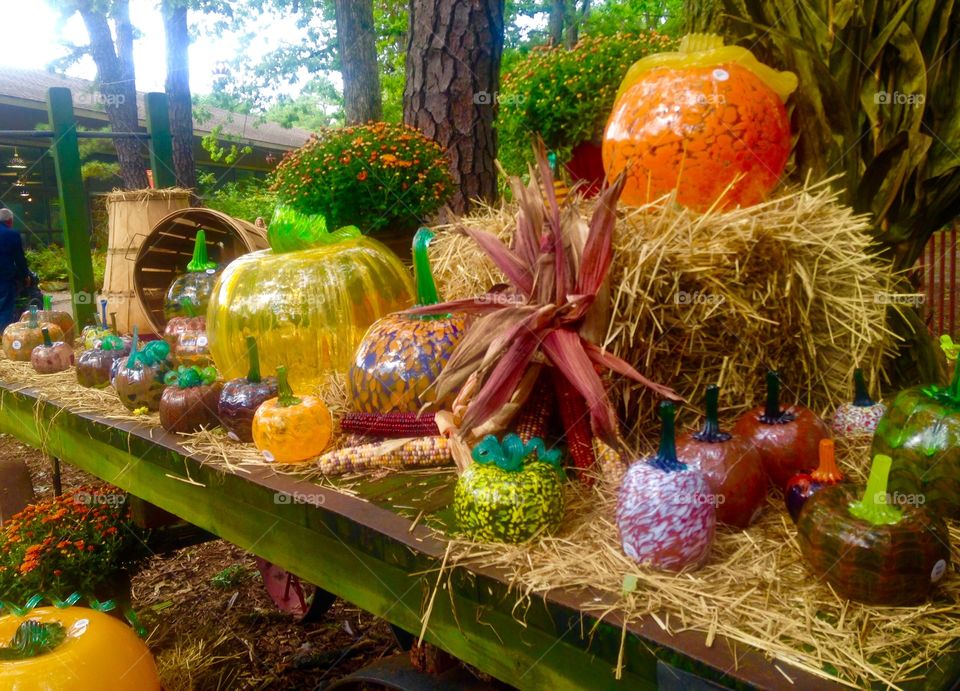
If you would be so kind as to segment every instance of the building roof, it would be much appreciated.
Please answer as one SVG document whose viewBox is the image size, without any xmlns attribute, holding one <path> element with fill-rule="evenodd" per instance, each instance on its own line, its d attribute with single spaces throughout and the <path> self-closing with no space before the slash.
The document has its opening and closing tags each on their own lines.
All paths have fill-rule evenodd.
<svg viewBox="0 0 960 691">
<path fill-rule="evenodd" d="M 52 87 L 66 87 L 72 90 L 75 114 L 79 117 L 106 120 L 102 98 L 94 81 L 64 76 L 42 70 L 32 70 L 0 66 L 0 103 L 23 105 L 46 110 L 47 90 Z M 309 131 L 298 128 L 285 128 L 276 123 L 264 122 L 256 115 L 237 114 L 218 108 L 204 106 L 201 113 L 194 113 L 194 134 L 201 137 L 211 132 L 215 127 L 220 126 L 222 135 L 237 138 L 244 142 L 269 148 L 290 149 L 300 147 L 310 135 Z M 143 99 L 144 94 L 138 91 L 137 96 L 140 124 L 145 124 Z"/>
</svg>

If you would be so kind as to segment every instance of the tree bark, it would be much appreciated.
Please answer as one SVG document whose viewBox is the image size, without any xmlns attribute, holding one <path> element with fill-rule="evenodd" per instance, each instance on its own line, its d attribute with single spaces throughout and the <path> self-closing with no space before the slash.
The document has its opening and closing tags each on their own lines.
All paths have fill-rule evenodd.
<svg viewBox="0 0 960 691">
<path fill-rule="evenodd" d="M 377 52 L 372 0 L 336 0 L 335 7 L 339 50 L 344 89 L 345 120 L 347 125 L 380 120 L 382 116 L 382 98 L 377 60 Z"/>
<path fill-rule="evenodd" d="M 194 145 L 192 104 L 189 80 L 189 36 L 187 19 L 188 11 L 185 0 L 163 0 L 161 8 L 164 20 L 167 58 L 167 73 L 165 87 L 167 93 L 173 153 L 174 172 L 178 187 L 196 189 L 198 184 L 194 156 Z"/>
<path fill-rule="evenodd" d="M 724 9 L 722 0 L 684 0 L 684 4 L 685 29 L 686 33 L 715 33 L 723 36 L 722 28 L 724 24 L 722 17 Z"/>
<path fill-rule="evenodd" d="M 496 116 L 500 65 L 504 34 L 504 0 L 411 0 L 404 100 L 404 122 L 417 128 L 446 148 L 457 190 L 448 204 L 455 213 L 466 212 L 473 200 L 495 201 L 497 194 L 497 177 L 495 163 L 497 148 L 496 132 L 493 126 Z"/>
<path fill-rule="evenodd" d="M 106 14 L 97 3 L 91 0 L 84 0 L 77 5 L 90 37 L 90 52 L 98 71 L 99 88 L 104 101 L 104 107 L 113 132 L 130 132 L 139 130 L 133 57 L 133 28 L 130 21 L 128 0 L 114 0 L 112 16 L 116 30 L 117 42 L 115 46 Z M 115 139 L 114 143 L 120 168 L 120 173 L 125 189 L 142 189 L 148 186 L 142 143 L 133 139 Z"/>
<path fill-rule="evenodd" d="M 562 45 L 564 36 L 564 22 L 566 14 L 566 0 L 551 0 L 548 26 L 551 46 L 558 46 Z"/>
</svg>

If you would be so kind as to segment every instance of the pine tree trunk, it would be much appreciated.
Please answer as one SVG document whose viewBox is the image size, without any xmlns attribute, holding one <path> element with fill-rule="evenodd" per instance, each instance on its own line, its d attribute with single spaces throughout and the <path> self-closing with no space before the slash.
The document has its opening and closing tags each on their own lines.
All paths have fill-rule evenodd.
<svg viewBox="0 0 960 691">
<path fill-rule="evenodd" d="M 100 92 L 104 100 L 104 107 L 113 132 L 130 132 L 139 130 L 133 58 L 133 28 L 130 21 L 128 0 L 114 0 L 112 17 L 115 23 L 117 42 L 115 47 L 106 15 L 95 1 L 86 0 L 77 4 L 89 35 L 91 55 L 97 67 Z M 142 189 L 148 186 L 144 156 L 145 150 L 142 142 L 132 139 L 115 139 L 114 143 L 120 168 L 120 173 L 125 189 Z"/>
<path fill-rule="evenodd" d="M 684 0 L 684 7 L 685 29 L 686 33 L 715 33 L 719 35 L 724 35 L 722 30 L 723 24 L 722 15 L 724 11 L 722 0 Z"/>
<path fill-rule="evenodd" d="M 372 0 L 336 0 L 335 5 L 339 51 L 344 85 L 345 124 L 360 124 L 370 121 L 376 121 L 382 119 L 382 98 L 377 61 L 377 53 Z"/>
<path fill-rule="evenodd" d="M 494 123 L 496 114 L 501 54 L 503 47 L 504 0 L 411 0 L 404 100 L 404 122 L 417 128 L 446 148 L 457 189 L 448 204 L 455 213 L 464 213 L 475 199 L 491 202 L 497 198 L 497 178 L 495 164 L 497 145 Z"/>
<path fill-rule="evenodd" d="M 193 130 L 192 104 L 189 80 L 189 38 L 187 18 L 187 6 L 185 0 L 163 0 L 162 6 L 167 52 L 167 73 L 166 84 L 172 141 L 174 170 L 178 187 L 193 189 L 197 189 L 197 178 L 193 147 L 194 143 Z"/>
<path fill-rule="evenodd" d="M 551 0 L 548 27 L 551 46 L 558 46 L 562 45 L 564 36 L 564 23 L 566 12 L 566 0 Z"/>
</svg>

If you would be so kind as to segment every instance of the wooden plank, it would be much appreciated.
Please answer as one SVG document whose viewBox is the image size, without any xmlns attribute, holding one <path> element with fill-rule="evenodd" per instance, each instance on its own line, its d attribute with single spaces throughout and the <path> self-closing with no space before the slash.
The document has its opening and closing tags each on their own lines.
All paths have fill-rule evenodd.
<svg viewBox="0 0 960 691">
<path fill-rule="evenodd" d="M 150 158 L 155 187 L 159 189 L 176 187 L 176 179 L 173 158 L 172 142 L 170 130 L 168 107 L 166 93 L 151 92 L 146 94 L 144 101 L 145 105 L 147 129 L 150 135 Z"/>
<path fill-rule="evenodd" d="M 407 630 L 419 633 L 420 621 L 446 547 L 424 527 L 370 502 L 258 467 L 242 474 L 186 455 L 174 436 L 127 422 L 103 421 L 92 415 L 70 412 L 51 402 L 39 402 L 26 391 L 14 392 L 0 385 L 0 431 L 14 435 L 243 548 L 249 550 Z M 511 593 L 505 576 L 493 570 L 457 568 L 435 598 L 425 639 L 490 674 L 520 688 L 649 688 L 655 684 L 657 659 L 727 685 L 766 688 L 782 686 L 784 678 L 757 650 L 736 650 L 719 637 L 711 648 L 703 646 L 703 634 L 692 632 L 670 635 L 649 619 L 627 627 L 623 677 L 619 683 L 614 678 L 623 625 L 614 615 L 601 622 L 579 611 L 579 603 L 592 593 L 563 591 L 531 596 L 527 610 L 516 609 L 517 593 Z M 783 665 L 800 689 L 838 688 L 833 684 Z M 395 481 L 368 483 L 386 495 L 399 492 Z M 443 489 L 443 478 L 426 475 L 422 482 Z"/>
<path fill-rule="evenodd" d="M 95 311 L 95 289 L 90 240 L 90 228 L 86 194 L 82 178 L 76 124 L 70 90 L 61 86 L 48 89 L 48 112 L 49 122 L 54 135 L 51 147 L 58 188 L 63 226 L 63 237 L 68 267 L 68 276 L 73 306 L 74 317 L 77 324 L 85 324 L 93 319 Z"/>
</svg>

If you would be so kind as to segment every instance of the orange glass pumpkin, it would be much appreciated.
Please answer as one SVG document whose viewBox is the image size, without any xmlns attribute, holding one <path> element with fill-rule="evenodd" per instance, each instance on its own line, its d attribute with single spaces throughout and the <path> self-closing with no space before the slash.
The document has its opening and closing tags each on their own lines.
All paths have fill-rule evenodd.
<svg viewBox="0 0 960 691">
<path fill-rule="evenodd" d="M 74 321 L 71 315 L 67 312 L 53 309 L 52 304 L 52 297 L 49 295 L 43 295 L 43 309 L 37 312 L 37 319 L 42 322 L 46 322 L 54 324 L 60 328 L 63 333 L 65 342 L 71 345 L 75 336 Z M 30 311 L 26 310 L 22 313 L 20 321 L 28 321 L 30 317 Z"/>
<path fill-rule="evenodd" d="M 60 328 L 53 324 L 41 322 L 37 319 L 37 309 L 31 306 L 29 320 L 9 324 L 4 330 L 2 336 L 2 349 L 7 358 L 17 361 L 29 362 L 34 348 L 44 343 L 42 328 L 47 328 L 51 341 L 63 341 L 63 333 Z"/>
<path fill-rule="evenodd" d="M 263 402 L 253 416 L 252 433 L 254 443 L 267 459 L 281 463 L 296 463 L 306 461 L 319 456 L 327 446 L 332 432 L 332 418 L 326 406 L 320 398 L 315 396 L 295 397 L 288 382 L 286 368 L 281 366 L 277 368 L 278 397 Z"/>
<path fill-rule="evenodd" d="M 654 54 L 635 63 L 624 78 L 605 131 L 602 150 L 607 179 L 612 182 L 625 170 L 627 177 L 620 202 L 634 206 L 652 202 L 676 189 L 678 203 L 702 212 L 716 204 L 720 208 L 753 205 L 763 200 L 779 180 L 791 150 L 791 133 L 784 102 L 798 83 L 793 73 L 776 71 L 758 62 L 747 49 L 724 45 L 718 36 L 692 34 L 683 38 L 679 52 Z"/>
<path fill-rule="evenodd" d="M 58 631 L 51 649 L 43 649 L 41 654 L 27 655 L 19 659 L 5 659 L 0 666 L 0 688 L 21 691 L 48 691 L 52 689 L 75 691 L 160 691 L 161 687 L 155 663 L 147 647 L 128 626 L 108 614 L 81 607 L 42 607 L 31 610 L 22 616 L 13 614 L 0 618 L 0 641 L 12 641 L 19 631 L 21 639 L 32 628 L 41 626 Z"/>
</svg>

